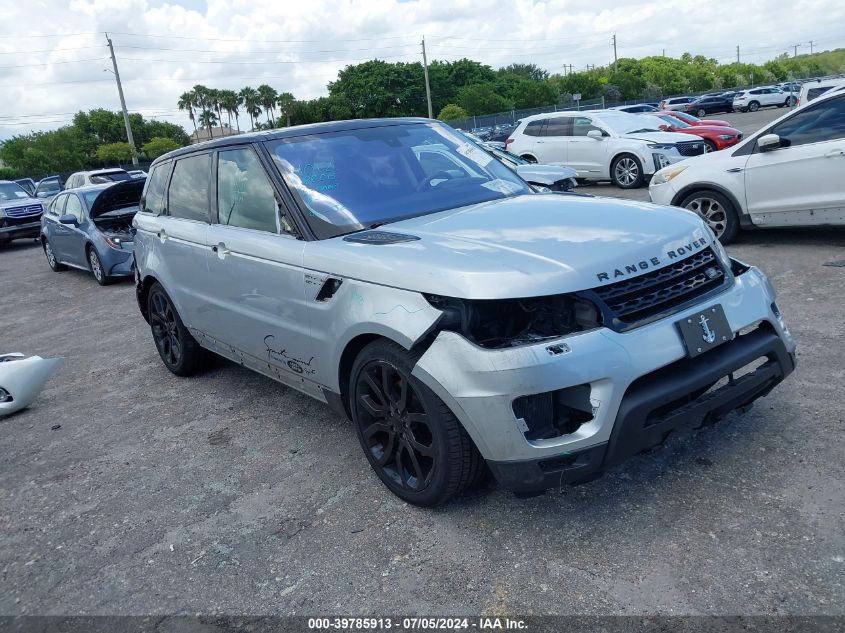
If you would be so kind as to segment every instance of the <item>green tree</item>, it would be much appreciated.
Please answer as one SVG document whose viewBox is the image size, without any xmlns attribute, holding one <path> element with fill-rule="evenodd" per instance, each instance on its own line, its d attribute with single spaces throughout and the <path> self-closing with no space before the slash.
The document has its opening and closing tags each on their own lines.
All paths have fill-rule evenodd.
<svg viewBox="0 0 845 633">
<path fill-rule="evenodd" d="M 154 137 L 148 142 L 144 144 L 142 148 L 147 157 L 151 160 L 153 160 L 164 154 L 180 147 L 181 146 L 172 139 L 168 137 Z"/>
<path fill-rule="evenodd" d="M 276 103 L 278 105 L 280 114 L 286 116 L 286 126 L 289 127 L 291 118 L 290 116 L 292 107 L 295 101 L 293 94 L 289 92 L 282 92 L 277 96 Z"/>
<path fill-rule="evenodd" d="M 455 104 L 448 104 L 442 108 L 437 117 L 439 120 L 447 122 L 468 118 L 468 113 L 462 107 Z"/>
<path fill-rule="evenodd" d="M 458 105 L 471 114 L 478 115 L 494 113 L 506 111 L 512 109 L 513 103 L 498 92 L 494 84 L 490 83 L 472 85 L 463 87 L 458 93 Z"/>
<path fill-rule="evenodd" d="M 97 149 L 96 154 L 97 159 L 104 163 L 119 163 L 131 160 L 132 156 L 132 149 L 128 142 L 117 142 L 100 145 Z"/>
<path fill-rule="evenodd" d="M 499 74 L 508 74 L 513 75 L 537 82 L 546 81 L 549 77 L 549 72 L 541 68 L 532 63 L 515 63 L 498 70 Z"/>
</svg>

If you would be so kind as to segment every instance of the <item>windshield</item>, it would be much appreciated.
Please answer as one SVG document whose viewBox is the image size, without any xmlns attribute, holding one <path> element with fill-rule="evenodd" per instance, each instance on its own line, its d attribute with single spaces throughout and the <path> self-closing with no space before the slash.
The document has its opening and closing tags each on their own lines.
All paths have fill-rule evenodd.
<svg viewBox="0 0 845 633">
<path fill-rule="evenodd" d="M 690 123 L 696 123 L 702 120 L 695 116 L 687 113 L 673 112 L 672 114 L 666 115 L 678 119 L 679 119 L 685 122 Z"/>
<path fill-rule="evenodd" d="M 659 123 L 648 121 L 644 116 L 621 112 L 617 113 L 601 114 L 601 123 L 602 123 L 618 134 L 624 134 L 644 132 L 652 132 L 659 131 Z"/>
<path fill-rule="evenodd" d="M 290 187 L 296 192 L 307 210 L 306 218 L 320 239 L 344 234 L 412 217 L 531 192 L 527 184 L 491 155 L 446 126 L 438 123 L 418 123 L 373 127 L 309 135 L 278 140 L 267 144 L 275 163 Z"/>
<path fill-rule="evenodd" d="M 690 127 L 690 125 L 683 121 L 679 119 L 675 118 L 670 115 L 661 115 L 657 117 L 663 121 L 667 124 L 675 128 L 681 129 Z"/>
<path fill-rule="evenodd" d="M 11 201 L 29 198 L 29 194 L 19 185 L 15 183 L 8 182 L 6 183 L 0 183 L 0 201 Z"/>
<path fill-rule="evenodd" d="M 92 184 L 100 184 L 112 182 L 116 182 L 130 180 L 132 179 L 131 175 L 125 171 L 121 170 L 122 171 L 107 172 L 103 173 L 93 174 L 89 177 Z"/>
</svg>

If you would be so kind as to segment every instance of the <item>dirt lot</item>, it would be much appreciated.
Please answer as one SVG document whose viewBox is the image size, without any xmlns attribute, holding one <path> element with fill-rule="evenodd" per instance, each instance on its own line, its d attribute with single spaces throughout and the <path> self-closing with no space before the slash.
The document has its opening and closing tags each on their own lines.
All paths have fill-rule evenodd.
<svg viewBox="0 0 845 633">
<path fill-rule="evenodd" d="M 0 350 L 63 356 L 67 361 L 30 410 L 0 421 L 0 614 L 170 614 L 174 613 L 283 614 L 658 613 L 845 614 L 845 463 L 843 370 L 845 269 L 823 264 L 845 258 L 845 230 L 755 232 L 728 250 L 770 273 L 799 346 L 797 372 L 749 412 L 635 458 L 598 481 L 521 501 L 493 485 L 438 510 L 417 510 L 392 497 L 369 469 L 350 424 L 325 407 L 269 380 L 225 362 L 204 376 L 180 380 L 164 370 L 135 303 L 131 282 L 100 288 L 90 275 L 77 271 L 51 273 L 40 248 L 28 241 L 0 251 Z"/>
</svg>

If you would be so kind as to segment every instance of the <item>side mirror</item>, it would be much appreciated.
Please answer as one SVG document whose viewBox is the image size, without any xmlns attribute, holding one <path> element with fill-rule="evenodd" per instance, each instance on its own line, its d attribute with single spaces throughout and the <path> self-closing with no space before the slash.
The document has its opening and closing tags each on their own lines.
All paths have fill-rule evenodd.
<svg viewBox="0 0 845 633">
<path fill-rule="evenodd" d="M 663 124 L 659 126 L 659 129 L 665 131 L 669 131 L 671 130 L 671 126 L 667 124 Z"/>
<path fill-rule="evenodd" d="M 78 226 L 78 222 L 76 217 L 71 214 L 65 214 L 59 217 L 59 222 L 62 224 L 69 225 Z"/>
<path fill-rule="evenodd" d="M 596 140 L 602 140 L 604 135 L 601 131 L 597 130 L 590 130 L 587 135 L 587 136 Z"/>
<path fill-rule="evenodd" d="M 757 142 L 758 149 L 762 152 L 771 151 L 777 149 L 781 146 L 781 138 L 776 134 L 767 134 L 760 137 Z"/>
</svg>

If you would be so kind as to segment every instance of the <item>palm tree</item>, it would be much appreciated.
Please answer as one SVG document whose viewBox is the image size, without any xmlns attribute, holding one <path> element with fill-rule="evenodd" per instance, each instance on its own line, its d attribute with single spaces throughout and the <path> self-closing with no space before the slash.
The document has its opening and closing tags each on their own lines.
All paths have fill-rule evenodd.
<svg viewBox="0 0 845 633">
<path fill-rule="evenodd" d="M 228 116 L 229 127 L 231 127 L 232 114 L 235 114 L 237 120 L 238 107 L 239 103 L 239 96 L 232 90 L 219 90 L 219 103 L 221 108 L 227 112 Z"/>
<path fill-rule="evenodd" d="M 290 118 L 292 107 L 295 101 L 293 94 L 288 92 L 283 92 L 278 95 L 276 102 L 279 108 L 280 114 L 286 115 L 286 126 L 290 127 Z"/>
<path fill-rule="evenodd" d="M 207 128 L 209 132 L 210 138 L 213 138 L 213 127 L 218 121 L 217 116 L 213 110 L 207 109 L 200 114 L 199 119 L 200 123 Z"/>
<path fill-rule="evenodd" d="M 276 91 L 270 85 L 262 84 L 257 89 L 260 105 L 266 110 L 268 123 L 273 127 L 274 126 L 273 113 L 278 95 Z"/>
<path fill-rule="evenodd" d="M 259 95 L 256 90 L 250 87 L 243 87 L 239 93 L 241 99 L 245 109 L 250 117 L 251 128 L 255 129 L 255 118 L 259 116 L 261 112 Z"/>
<path fill-rule="evenodd" d="M 209 105 L 212 110 L 216 112 L 218 121 L 222 124 L 221 90 L 211 88 L 213 89 L 209 89 Z"/>
<path fill-rule="evenodd" d="M 194 108 L 196 104 L 194 100 L 194 94 L 190 91 L 182 94 L 177 103 L 177 107 L 181 110 L 186 110 L 193 125 L 196 135 L 197 129 L 196 120 L 194 112 Z"/>
</svg>

